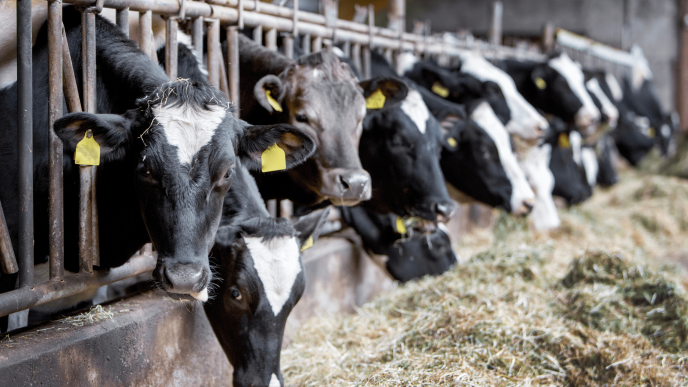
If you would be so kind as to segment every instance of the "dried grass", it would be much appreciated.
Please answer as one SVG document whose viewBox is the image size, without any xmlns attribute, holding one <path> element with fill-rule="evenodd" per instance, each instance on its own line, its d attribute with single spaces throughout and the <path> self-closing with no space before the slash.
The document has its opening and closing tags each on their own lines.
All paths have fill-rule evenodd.
<svg viewBox="0 0 688 387">
<path fill-rule="evenodd" d="M 75 326 L 82 326 L 86 324 L 90 324 L 101 321 L 108 320 L 112 319 L 115 316 L 113 312 L 104 308 L 100 305 L 96 305 L 91 308 L 88 312 L 84 312 L 78 315 L 65 318 L 57 321 L 62 323 L 69 324 Z"/>
<path fill-rule="evenodd" d="M 674 178 L 646 176 L 626 170 L 619 185 L 611 190 L 599 190 L 588 203 L 560 212 L 563 227 L 553 232 L 532 232 L 525 221 L 500 214 L 493 230 L 478 231 L 455 242 L 458 253 L 471 259 L 439 277 L 426 278 L 399 286 L 395 291 L 380 296 L 364 306 L 354 315 L 309 319 L 282 355 L 283 374 L 289 386 L 445 386 L 608 385 L 632 386 L 645 385 L 688 385 L 688 305 L 681 270 L 664 267 L 661 258 L 672 252 L 688 250 L 685 234 L 688 211 L 688 183 Z"/>
</svg>

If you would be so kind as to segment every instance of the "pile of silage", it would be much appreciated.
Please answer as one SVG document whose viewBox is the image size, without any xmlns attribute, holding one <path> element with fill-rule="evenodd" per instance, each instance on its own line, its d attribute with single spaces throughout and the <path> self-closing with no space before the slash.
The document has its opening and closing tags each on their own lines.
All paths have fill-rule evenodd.
<svg viewBox="0 0 688 387">
<path fill-rule="evenodd" d="M 534 233 L 528 229 L 527 221 L 500 214 L 494 228 L 463 237 L 455 247 L 467 260 L 444 275 L 409 283 L 368 303 L 356 315 L 311 319 L 300 331 L 290 347 L 283 351 L 282 366 L 288 386 L 315 386 L 518 385 L 688 385 L 688 304 L 680 270 L 661 267 L 667 254 L 688 249 L 685 239 L 688 210 L 688 184 L 680 180 L 625 172 L 621 184 L 608 191 L 599 190 L 589 203 L 561 212 L 562 226 L 558 231 Z"/>
</svg>

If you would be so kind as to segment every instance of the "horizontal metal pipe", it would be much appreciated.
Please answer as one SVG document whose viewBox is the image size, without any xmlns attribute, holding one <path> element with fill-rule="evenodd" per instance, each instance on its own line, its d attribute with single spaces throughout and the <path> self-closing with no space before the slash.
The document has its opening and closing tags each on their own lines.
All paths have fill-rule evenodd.
<svg viewBox="0 0 688 387">
<path fill-rule="evenodd" d="M 63 281 L 51 281 L 37 285 L 32 289 L 24 288 L 0 294 L 0 317 L 19 311 L 51 302 L 58 299 L 63 298 L 144 273 L 154 270 L 157 261 L 152 255 L 141 255 L 132 258 L 125 264 L 119 267 L 108 270 L 98 270 L 91 274 L 87 273 L 78 273 L 67 275 Z"/>
</svg>

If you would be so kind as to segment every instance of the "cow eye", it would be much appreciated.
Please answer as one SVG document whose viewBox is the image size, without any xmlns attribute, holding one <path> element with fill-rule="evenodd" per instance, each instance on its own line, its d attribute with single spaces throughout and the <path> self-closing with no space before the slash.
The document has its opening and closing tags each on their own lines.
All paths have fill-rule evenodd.
<svg viewBox="0 0 688 387">
<path fill-rule="evenodd" d="M 298 122 L 306 123 L 308 122 L 308 118 L 305 115 L 301 114 L 297 114 L 295 118 Z"/>
<path fill-rule="evenodd" d="M 241 292 L 236 288 L 235 287 L 230 289 L 230 293 L 233 298 L 237 300 L 241 300 L 242 298 Z"/>
</svg>

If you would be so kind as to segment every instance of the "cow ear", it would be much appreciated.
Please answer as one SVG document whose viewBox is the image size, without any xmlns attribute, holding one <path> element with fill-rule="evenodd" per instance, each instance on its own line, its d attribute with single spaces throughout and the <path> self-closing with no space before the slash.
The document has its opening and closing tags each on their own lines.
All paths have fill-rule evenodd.
<svg viewBox="0 0 688 387">
<path fill-rule="evenodd" d="M 285 169 L 290 169 L 302 163 L 314 153 L 316 148 L 316 144 L 312 138 L 297 128 L 286 124 L 275 124 L 277 125 L 252 126 L 245 128 L 245 132 L 239 141 L 237 153 L 244 165 L 251 170 L 266 170 L 261 168 L 263 155 L 270 148 L 276 152 L 270 151 L 270 158 L 279 165 L 282 164 L 284 168 L 276 169 L 270 167 L 269 171 Z M 280 149 L 274 149 L 275 144 Z"/>
<path fill-rule="evenodd" d="M 54 125 L 53 129 L 57 136 L 62 140 L 65 154 L 73 155 L 79 142 L 83 140 L 87 131 L 91 130 L 100 148 L 100 152 L 101 162 L 122 159 L 125 155 L 131 135 L 129 128 L 131 121 L 123 116 L 111 114 L 94 114 L 81 112 L 69 114 L 57 120 Z"/>
<path fill-rule="evenodd" d="M 319 237 L 323 226 L 327 219 L 330 211 L 330 207 L 313 212 L 298 219 L 293 226 L 299 233 L 298 239 L 302 251 L 312 246 L 312 245 Z"/>
<path fill-rule="evenodd" d="M 275 75 L 269 74 L 259 80 L 254 87 L 254 95 L 256 99 L 264 109 L 265 108 L 270 113 L 283 111 L 282 102 L 285 93 L 285 89 L 279 77 Z"/>
<path fill-rule="evenodd" d="M 399 78 L 393 77 L 377 77 L 370 80 L 360 82 L 359 85 L 363 90 L 364 97 L 368 100 L 369 97 L 379 90 L 385 96 L 384 106 L 390 106 L 404 100 L 408 93 L 409 89 L 405 82 Z"/>
</svg>

